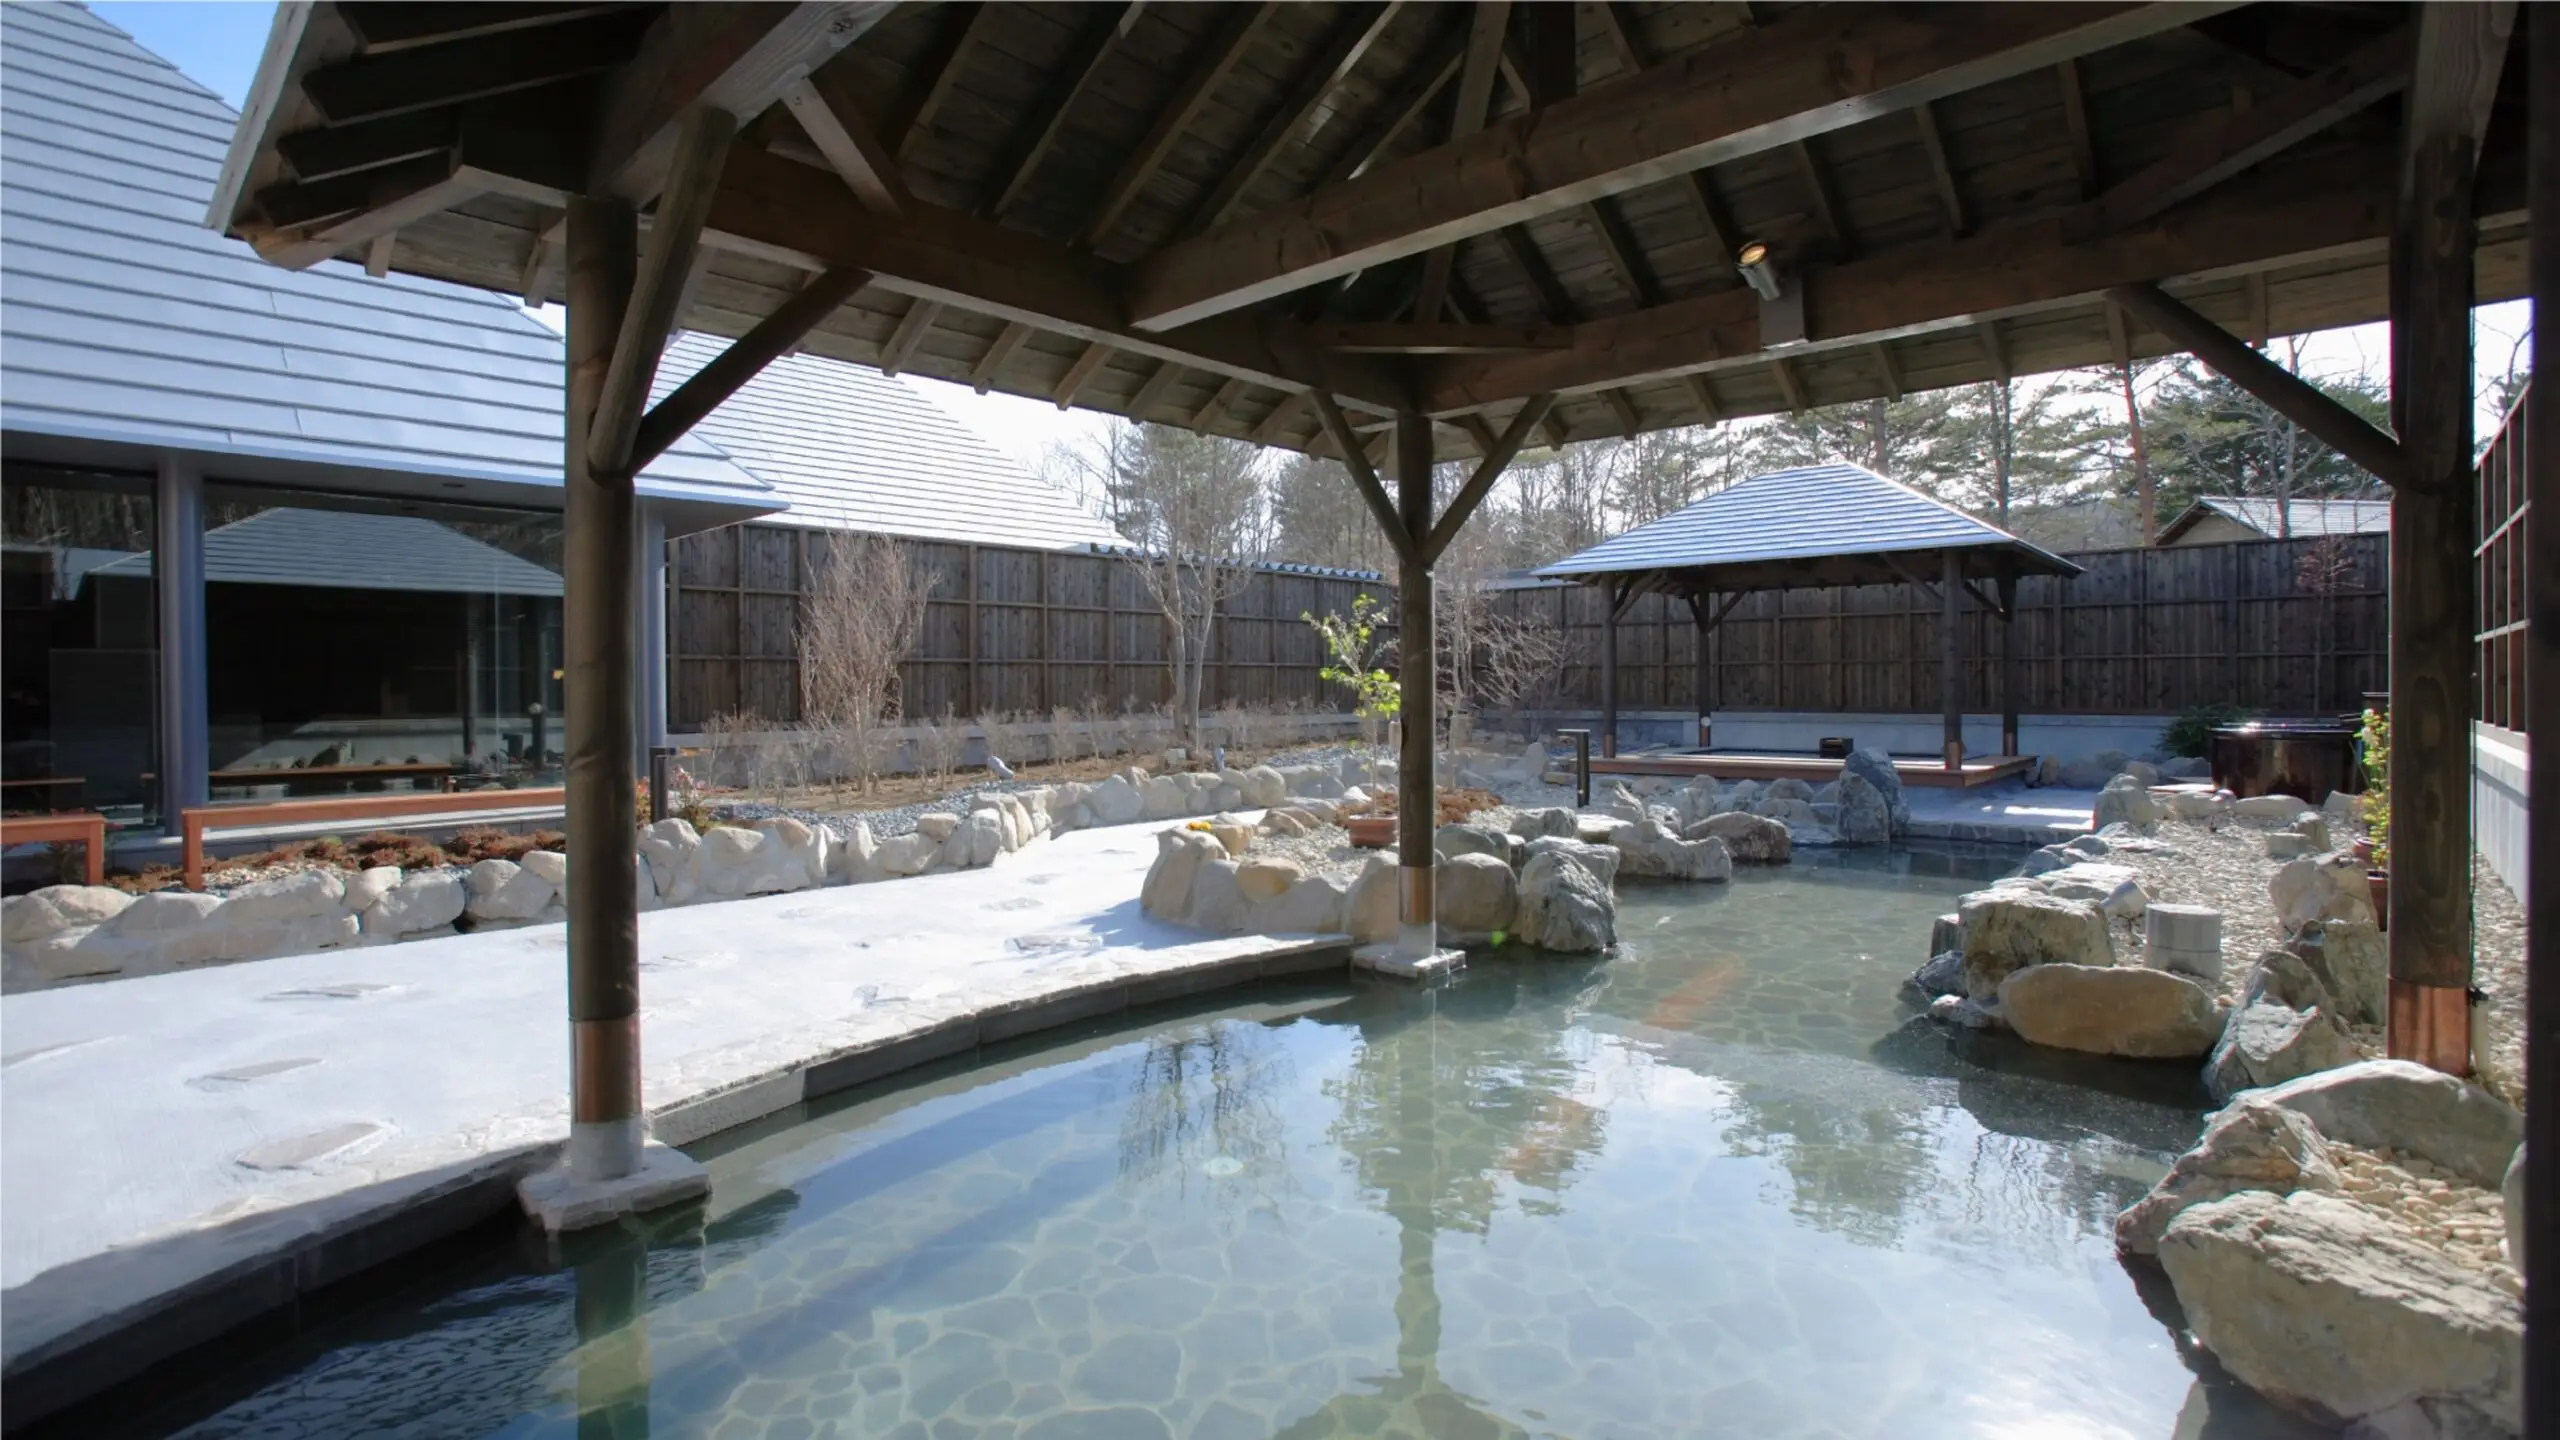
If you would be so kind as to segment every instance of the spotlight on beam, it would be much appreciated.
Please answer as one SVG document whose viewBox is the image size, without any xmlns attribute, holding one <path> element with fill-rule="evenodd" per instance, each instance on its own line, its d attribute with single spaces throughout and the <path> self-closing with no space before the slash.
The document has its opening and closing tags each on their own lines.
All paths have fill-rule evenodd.
<svg viewBox="0 0 2560 1440">
<path fill-rule="evenodd" d="M 1742 279 L 1764 300 L 1773 301 L 1780 297 L 1782 286 L 1780 277 L 1770 257 L 1769 247 L 1763 242 L 1755 240 L 1743 245 L 1736 256 L 1736 268 Z"/>
</svg>

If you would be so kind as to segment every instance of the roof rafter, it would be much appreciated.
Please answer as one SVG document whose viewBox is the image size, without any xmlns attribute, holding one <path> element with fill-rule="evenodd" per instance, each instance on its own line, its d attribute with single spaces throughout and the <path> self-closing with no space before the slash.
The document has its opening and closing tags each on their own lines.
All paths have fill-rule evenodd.
<svg viewBox="0 0 2560 1440">
<path fill-rule="evenodd" d="M 1017 136 L 992 173 L 999 186 L 980 212 L 999 217 L 1019 202 L 1041 164 L 1055 144 L 1074 105 L 1091 84 L 1123 32 L 1121 25 L 1101 6 L 1082 11 L 1070 10 L 1061 13 L 1089 15 L 1067 62 L 1056 70 L 1053 80 L 1033 107 L 1030 121 L 1017 127 Z M 1124 18 L 1139 7 L 1134 2 L 1121 10 Z"/>
<path fill-rule="evenodd" d="M 1184 79 L 1104 192 L 1098 209 L 1080 232 L 1081 243 L 1092 247 L 1114 229 L 1169 156 L 1176 142 L 1188 132 L 1210 97 L 1246 53 L 1279 6 L 1266 0 L 1225 12 L 1208 41 L 1205 54 L 1188 61 Z"/>
<path fill-rule="evenodd" d="M 1323 51 L 1301 69 L 1300 77 L 1241 156 L 1226 169 L 1218 184 L 1199 204 L 1192 219 L 1180 228 L 1187 233 L 1200 233 L 1230 220 L 1245 194 L 1283 148 L 1299 136 L 1345 80 L 1357 69 L 1392 21 L 1402 12 L 1403 0 L 1355 6 L 1336 23 Z"/>
<path fill-rule="evenodd" d="M 1473 135 L 1317 192 L 1274 212 L 1166 248 L 1138 263 L 1132 313 L 1141 328 L 1167 328 L 1256 303 L 1343 274 L 1746 155 L 2191 21 L 2212 7 L 2108 3 L 1969 7 L 1960 26 L 1902 8 L 1811 8 L 1642 72 L 1496 123 Z M 1844 74 L 1836 59 L 1844 50 L 1859 54 L 1861 65 Z"/>
</svg>

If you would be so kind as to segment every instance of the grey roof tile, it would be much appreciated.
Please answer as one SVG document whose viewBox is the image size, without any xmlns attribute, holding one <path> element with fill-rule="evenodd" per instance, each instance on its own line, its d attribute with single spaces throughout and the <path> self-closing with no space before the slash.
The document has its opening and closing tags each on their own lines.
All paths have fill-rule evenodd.
<svg viewBox="0 0 2560 1440">
<path fill-rule="evenodd" d="M 775 487 L 792 505 L 779 521 L 815 528 L 859 530 L 928 539 L 1054 549 L 1123 543 L 1110 526 L 960 425 L 907 383 L 863 367 L 805 354 L 776 361 L 702 422 L 697 431 Z M 656 390 L 663 396 L 727 348 L 726 339 L 688 332 L 672 343 L 660 367 Z"/>
<path fill-rule="evenodd" d="M 424 517 L 281 507 L 208 530 L 204 539 L 208 582 L 459 594 L 562 595 L 560 574 Z M 149 576 L 151 555 L 142 552 L 95 568 L 94 573 L 111 576 Z"/>
<path fill-rule="evenodd" d="M 1831 464 L 1784 470 L 1751 477 L 1681 509 L 1535 572 L 1538 576 L 1570 578 L 1661 569 L 1679 569 L 1970 547 L 2007 547 L 2038 560 L 2034 568 L 2074 574 L 2079 568 L 1972 516 L 1855 464 Z"/>
<path fill-rule="evenodd" d="M 310 462 L 390 473 L 491 480 L 558 490 L 561 446 L 561 340 L 506 297 L 403 275 L 372 279 L 357 266 L 330 260 L 301 273 L 279 269 L 201 224 L 237 117 L 228 107 L 103 20 L 71 4 L 25 3 L 0 8 L 0 427 L 14 433 L 175 447 L 215 456 Z M 642 473 L 642 493 L 734 504 L 742 514 L 774 507 L 770 488 L 703 440 L 689 437 Z"/>
</svg>

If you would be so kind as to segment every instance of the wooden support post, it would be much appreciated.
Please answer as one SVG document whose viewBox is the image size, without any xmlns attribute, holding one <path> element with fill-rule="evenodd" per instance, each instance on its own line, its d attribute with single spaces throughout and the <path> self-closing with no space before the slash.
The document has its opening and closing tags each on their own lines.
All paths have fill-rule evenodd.
<svg viewBox="0 0 2560 1440">
<path fill-rule="evenodd" d="M 1964 749 L 1962 734 L 1963 704 L 1963 650 L 1961 626 L 1962 560 L 1959 553 L 1951 548 L 1943 555 L 1941 589 L 1943 615 L 1942 699 L 1944 734 L 1944 762 L 1947 772 L 1961 772 Z"/>
<path fill-rule="evenodd" d="M 2404 470 L 2392 499 L 2389 660 L 2393 740 L 2390 775 L 2392 903 L 2388 936 L 2387 1053 L 2457 1075 L 2469 1073 L 2472 954 L 2471 721 L 2475 612 L 2476 493 L 2472 468 L 2471 314 L 2476 238 L 2472 191 L 2485 103 L 2476 110 L 2464 92 L 2493 93 L 2505 40 L 2473 29 L 2492 6 L 2459 4 L 2424 9 L 2404 143 L 2401 200 L 2390 249 L 2394 426 Z"/>
<path fill-rule="evenodd" d="M 2526 732 L 2544 738 L 2540 764 L 2529 769 L 2527 981 L 2525 1147 L 2533 1157 L 2560 1156 L 2560 912 L 2560 763 L 2553 763 L 2560 735 L 2560 603 L 2560 566 L 2545 560 L 2526 573 L 2528 626 L 2525 631 Z M 2526 1175 L 2524 1412 L 2522 1434 L 2548 1435 L 2560 1429 L 2560 1178 L 2560 1167 L 2539 1158 Z M 2536 313 L 2560 314 L 2560 25 L 2530 26 L 2528 175 L 2530 284 Z M 2560 513 L 2560 451 L 2527 445 L 2529 512 L 2547 557 Z M 2560 435 L 2560 386 L 2536 385 L 2526 400 L 2527 435 Z M 2560 326 L 2535 328 L 2534 361 L 2545 376 L 2560 376 Z"/>
<path fill-rule="evenodd" d="M 633 728 L 635 653 L 633 626 L 637 505 L 631 474 L 592 468 L 596 409 L 602 400 L 638 271 L 637 217 L 622 201 L 575 197 L 569 203 L 566 241 L 567 369 L 564 477 L 565 806 L 571 870 L 566 892 L 573 1112 L 566 1162 L 574 1178 L 592 1183 L 630 1176 L 641 1168 L 644 1136 L 640 1084 L 636 875 L 629 857 L 637 821 Z"/>
<path fill-rule="evenodd" d="M 1710 610 L 1712 595 L 1691 594 L 1688 601 L 1695 628 L 1693 663 L 1693 697 L 1697 722 L 1697 744 L 1703 750 L 1712 748 L 1712 710 L 1711 706 L 1709 648 L 1711 632 Z"/>
<path fill-rule="evenodd" d="M 1605 758 L 1617 755 L 1618 672 L 1617 616 L 1622 602 L 1622 586 L 1613 582 L 1606 586 L 1602 654 L 1602 707 L 1601 752 Z"/>
<path fill-rule="evenodd" d="M 1999 617 L 2001 621 L 2001 684 L 2003 715 L 2001 755 L 2013 757 L 2019 755 L 2020 703 L 2015 638 L 2017 611 L 2018 578 L 2012 573 L 1998 579 Z"/>
<path fill-rule="evenodd" d="M 1399 954 L 1409 960 L 1426 959 L 1437 952 L 1433 881 L 1437 814 L 1434 757 L 1435 644 L 1431 572 L 1419 546 L 1410 543 L 1400 572 L 1398 662 L 1402 738 L 1398 780 L 1398 851 L 1400 871 Z M 1431 531 L 1432 422 L 1426 415 L 1408 411 L 1397 414 L 1394 432 L 1398 521 L 1407 538 L 1427 536 Z"/>
</svg>

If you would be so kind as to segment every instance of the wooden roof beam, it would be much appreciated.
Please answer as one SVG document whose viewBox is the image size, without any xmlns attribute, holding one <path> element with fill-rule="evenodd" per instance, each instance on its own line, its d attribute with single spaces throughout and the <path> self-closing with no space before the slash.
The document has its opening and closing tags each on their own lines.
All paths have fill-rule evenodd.
<svg viewBox="0 0 2560 1440">
<path fill-rule="evenodd" d="M 1225 417 L 1228 410 L 1245 392 L 1246 382 L 1241 379 L 1230 379 L 1212 395 L 1208 401 L 1189 416 L 1189 429 L 1205 433 L 1219 420 Z"/>
<path fill-rule="evenodd" d="M 1984 350 L 1991 373 L 1996 383 L 2007 384 L 2013 379 L 2008 353 L 1995 318 L 1986 317 L 1978 321 L 1975 328 Z"/>
<path fill-rule="evenodd" d="M 1001 12 L 993 4 L 967 3 L 945 7 L 952 13 L 930 49 L 919 58 L 914 70 L 932 76 L 902 121 L 885 127 L 895 141 L 895 153 L 902 161 L 912 157 L 956 85 L 975 46 L 993 28 Z"/>
<path fill-rule="evenodd" d="M 1875 360 L 1886 396 L 1890 402 L 1900 402 L 1904 397 L 1905 385 L 1900 371 L 1887 342 L 1878 342 L 1868 347 L 1871 357 Z"/>
<path fill-rule="evenodd" d="M 1127 267 L 954 210 L 914 200 L 895 223 L 870 213 L 839 184 L 811 185 L 811 166 L 743 144 L 732 151 L 712 213 L 709 244 L 811 272 L 844 265 L 871 271 L 877 288 L 1072 338 L 1286 390 L 1323 386 L 1378 414 L 1411 404 L 1411 387 L 1402 367 L 1373 358 L 1295 348 L 1255 317 L 1239 315 L 1162 334 L 1137 332 L 1126 323 Z"/>
<path fill-rule="evenodd" d="M 2137 224 L 2210 189 L 2366 109 L 2408 85 L 2414 39 L 2405 29 L 2366 45 L 2334 65 L 2224 119 L 2175 147 L 2169 154 L 2106 190 L 2095 202 L 2091 222 L 2097 229 L 2114 230 Z"/>
<path fill-rule="evenodd" d="M 1710 424 L 1719 422 L 1723 418 L 1724 410 L 1714 393 L 1708 377 L 1704 373 L 1692 372 L 1682 376 L 1683 382 L 1702 412 L 1702 418 Z"/>
<path fill-rule="evenodd" d="M 1321 391 L 1309 392 L 1324 431 L 1332 440 L 1361 497 L 1401 563 L 1410 564 L 1416 559 L 1420 540 L 1407 531 L 1396 505 L 1381 483 L 1365 449 L 1333 397 Z"/>
<path fill-rule="evenodd" d="M 1424 568 L 1429 568 L 1456 538 L 1506 467 L 1524 446 L 1555 401 L 1552 395 L 1533 396 L 1515 415 L 1503 432 L 1485 447 L 1478 463 L 1419 546 L 1417 557 Z"/>
<path fill-rule="evenodd" d="M 2193 274 L 2250 271 L 2298 254 L 2380 243 L 2387 235 L 2393 202 L 2389 162 L 2368 150 L 2340 150 L 2272 170 L 2253 186 L 2200 197 L 2174 215 L 2120 232 L 2085 235 L 2069 213 L 2004 225 L 1952 242 L 1936 239 L 1880 252 L 1807 276 L 1806 300 L 1812 343 L 1822 349 L 1971 323 L 1971 317 L 2091 299 L 2115 285 Z M 1421 404 L 1434 415 L 1480 409 L 1546 391 L 1573 393 L 1676 377 L 1686 371 L 1760 363 L 1757 297 L 1739 287 L 1578 322 L 1571 351 L 1427 358 L 1414 363 Z M 2503 172 L 2484 178 L 2482 214 L 2513 210 L 2523 197 Z"/>
<path fill-rule="evenodd" d="M 2055 67 L 2068 139 L 2079 187 L 2079 198 L 2086 200 L 2099 193 L 2099 178 L 2085 91 L 2077 60 L 2066 58 Z"/>
<path fill-rule="evenodd" d="M 975 393 L 985 395 L 1033 333 L 1031 325 L 1013 321 L 1006 325 L 973 367 L 969 379 Z"/>
<path fill-rule="evenodd" d="M 1623 389 L 1611 388 L 1599 392 L 1618 422 L 1622 435 L 1632 438 L 1643 431 L 1642 417 L 1629 395 Z"/>
<path fill-rule="evenodd" d="M 1567 348 L 1573 343 L 1570 326 L 1432 323 L 1419 321 L 1394 323 L 1316 322 L 1302 327 L 1306 342 L 1320 348 L 1350 353 L 1401 354 L 1455 354 Z"/>
<path fill-rule="evenodd" d="M 313 70 L 302 77 L 301 91 L 330 126 L 453 105 L 614 69 L 638 52 L 649 19 L 644 12 L 617 11 L 594 14 L 557 25 L 536 43 L 519 33 L 498 33 L 382 53 L 363 53 Z"/>
<path fill-rule="evenodd" d="M 1319 189 L 1337 185 L 1365 171 L 1411 127 L 1461 71 L 1472 27 L 1462 22 L 1448 25 L 1425 53 L 1385 88 L 1391 104 L 1344 149 L 1317 184 Z"/>
<path fill-rule="evenodd" d="M 1309 402 L 1306 392 L 1291 392 L 1282 396 L 1263 418 L 1253 426 L 1247 437 L 1252 444 L 1268 446 L 1275 443 L 1307 407 Z"/>
<path fill-rule="evenodd" d="M 1855 248 L 1842 221 L 1832 187 L 1809 141 L 1798 140 L 1790 146 L 1790 152 L 1805 186 L 1812 214 L 1824 234 L 1844 257 Z"/>
<path fill-rule="evenodd" d="M 1288 207 L 1170 246 L 1139 263 L 1130 299 L 1140 328 L 1165 329 L 1256 303 L 1344 274 L 1760 151 L 2187 23 L 2214 7 L 2116 2 L 2071 6 L 1976 6 L 1957 11 L 1816 7 L 1549 106 L 1506 118 L 1478 133 L 1317 192 Z M 1857 53 L 1861 64 L 1845 72 L 1838 62 L 1842 52 Z"/>
<path fill-rule="evenodd" d="M 935 301 L 918 299 L 911 304 L 882 348 L 877 363 L 884 376 L 895 377 L 905 368 L 937 321 L 942 307 Z"/>
<path fill-rule="evenodd" d="M 1449 128 L 1449 139 L 1456 142 L 1481 131 L 1487 117 L 1507 32 L 1510 0 L 1486 0 L 1471 7 L 1471 22 L 1458 91 Z M 1415 318 L 1426 323 L 1438 320 L 1448 289 L 1457 251 L 1454 243 L 1430 249 L 1425 258 L 1415 304 Z"/>
<path fill-rule="evenodd" d="M 1217 186 L 1197 206 L 1193 218 L 1182 227 L 1185 233 L 1200 233 L 1230 220 L 1245 193 L 1283 149 L 1305 131 L 1318 112 L 1364 60 L 1391 22 L 1402 12 L 1403 0 L 1353 6 L 1334 26 L 1323 50 L 1302 68 L 1295 84 L 1240 157 L 1227 167 Z"/>
<path fill-rule="evenodd" d="M 630 460 L 659 360 L 678 320 L 704 226 L 738 123 L 732 113 L 706 104 L 687 113 L 674 147 L 664 194 L 641 245 L 637 272 L 620 324 L 588 436 L 588 464 L 596 473 L 611 475 L 637 469 Z"/>
<path fill-rule="evenodd" d="M 1967 230 L 1966 212 L 1931 104 L 1924 102 L 1912 108 L 1919 138 L 1929 165 L 1938 196 L 1945 213 L 1950 236 L 1962 236 Z"/>
<path fill-rule="evenodd" d="M 1125 32 L 1103 7 L 1061 10 L 1060 14 L 1087 16 L 1086 24 L 1067 63 L 1059 69 L 1034 106 L 1030 122 L 1017 127 L 1018 135 L 992 172 L 999 183 L 996 192 L 980 209 L 980 213 L 1000 217 L 1017 204 L 1062 131 L 1067 117 L 1112 52 L 1113 43 Z M 1138 8 L 1135 4 L 1123 7 L 1122 16 L 1127 17 Z"/>
<path fill-rule="evenodd" d="M 869 279 L 865 271 L 842 269 L 821 273 L 656 404 L 640 420 L 629 463 L 634 470 L 645 467 L 772 362 L 793 351 L 811 331 L 850 300 Z"/>
<path fill-rule="evenodd" d="M 1072 406 L 1084 387 L 1101 369 L 1113 353 L 1112 348 L 1105 343 L 1095 342 L 1087 346 L 1062 377 L 1052 397 L 1058 409 L 1067 410 Z"/>
<path fill-rule="evenodd" d="M 896 158 L 881 144 L 844 90 L 848 82 L 840 67 L 830 66 L 813 78 L 795 81 L 784 89 L 781 100 L 817 149 L 866 209 L 893 218 L 903 214 L 907 196 Z"/>
<path fill-rule="evenodd" d="M 1769 360 L 1769 369 L 1791 412 L 1800 412 L 1807 408 L 1808 400 L 1800 379 L 1787 357 L 1779 356 Z"/>
<path fill-rule="evenodd" d="M 1133 395 L 1127 411 L 1130 418 L 1141 423 L 1150 423 L 1150 414 L 1184 373 L 1184 367 L 1177 362 L 1167 361 L 1158 366 Z"/>
<path fill-rule="evenodd" d="M 2108 298 L 2192 353 L 2228 379 L 2386 483 L 2401 484 L 2408 468 L 2401 443 L 2151 283 L 2118 286 L 2108 291 Z"/>
<path fill-rule="evenodd" d="M 1205 54 L 1186 59 L 1185 78 L 1104 192 L 1100 207 L 1080 233 L 1080 242 L 1089 248 L 1110 234 L 1164 163 L 1178 140 L 1190 130 L 1211 95 L 1233 70 L 1280 7 L 1270 0 L 1227 9 L 1207 43 Z"/>
<path fill-rule="evenodd" d="M 682 117 L 699 106 L 720 110 L 742 122 L 764 113 L 795 82 L 815 72 L 895 8 L 885 0 L 812 0 L 795 4 L 712 3 L 672 5 L 661 11 L 632 58 L 609 77 L 593 130 L 586 194 L 613 194 L 638 205 L 656 194 L 666 178 Z"/>
</svg>

